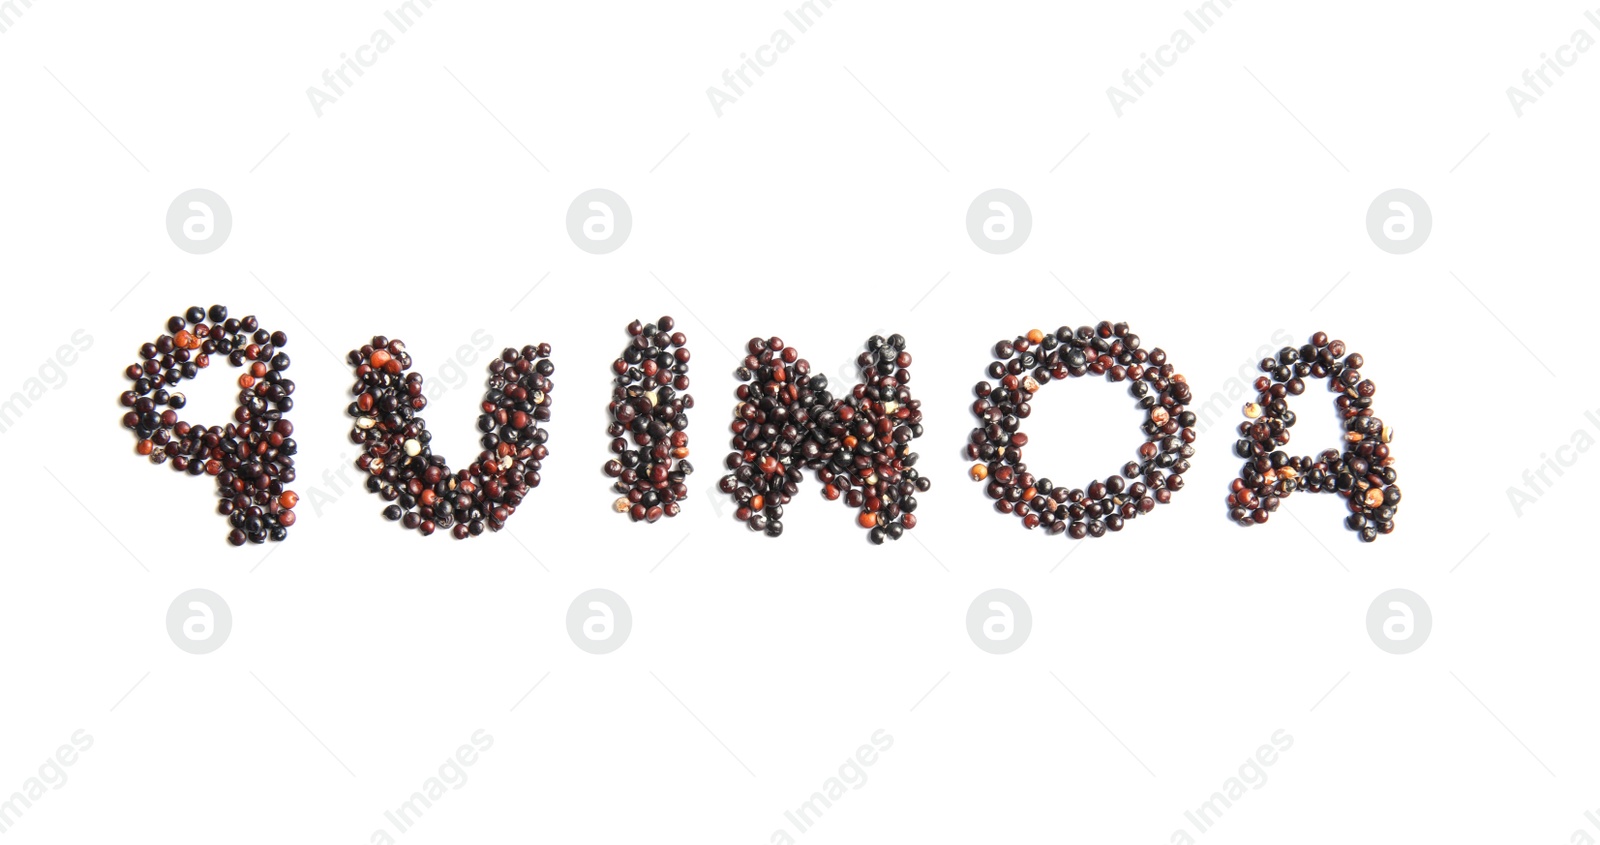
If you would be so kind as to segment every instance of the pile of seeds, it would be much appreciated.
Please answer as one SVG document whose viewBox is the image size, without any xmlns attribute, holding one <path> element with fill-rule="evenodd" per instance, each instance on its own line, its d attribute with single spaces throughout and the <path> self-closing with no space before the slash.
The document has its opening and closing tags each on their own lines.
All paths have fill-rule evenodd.
<svg viewBox="0 0 1600 845">
<path fill-rule="evenodd" d="M 295 480 L 293 426 L 284 416 L 293 406 L 294 382 L 285 376 L 291 359 L 279 350 L 288 343 L 285 333 L 262 330 L 256 317 L 229 318 L 225 306 L 214 305 L 208 310 L 195 306 L 167 321 L 167 333 L 140 347 L 139 361 L 125 369 L 133 388 L 122 393 L 119 402 L 128 409 L 121 422 L 137 436 L 136 452 L 156 464 L 169 463 L 175 471 L 216 477 L 219 513 L 230 518 L 229 542 L 235 546 L 284 539 L 295 520 L 296 494 L 284 487 Z M 179 419 L 177 412 L 187 404 L 184 394 L 170 389 L 208 367 L 213 355 L 225 356 L 232 367 L 247 369 L 237 380 L 240 389 L 233 421 L 224 426 L 192 425 Z"/>
<path fill-rule="evenodd" d="M 1264 524 L 1286 496 L 1295 491 L 1334 492 L 1346 498 L 1350 514 L 1344 523 L 1367 543 L 1393 531 L 1395 513 L 1401 497 L 1389 445 L 1394 432 L 1375 415 L 1372 407 L 1376 386 L 1358 372 L 1364 361 L 1360 353 L 1346 353 L 1346 344 L 1318 331 L 1305 346 L 1281 348 L 1275 357 L 1262 359 L 1259 366 L 1264 375 L 1256 379 L 1257 398 L 1243 407 L 1246 420 L 1240 424 L 1235 453 L 1246 460 L 1227 498 L 1231 519 L 1243 525 Z M 1288 443 L 1297 416 L 1289 409 L 1287 396 L 1303 394 L 1307 377 L 1326 378 L 1345 430 L 1343 451 L 1327 449 L 1315 457 L 1291 457 L 1280 448 Z"/>
<path fill-rule="evenodd" d="M 409 372 L 412 361 L 402 341 L 379 336 L 347 357 L 357 377 L 348 414 L 355 418 L 350 439 L 364 450 L 354 463 L 368 474 L 366 488 L 392 503 L 383 510 L 384 517 L 426 536 L 445 528 L 459 539 L 501 529 L 530 489 L 539 485 L 541 462 L 547 455 L 548 432 L 537 424 L 549 421 L 552 365 L 549 344 L 506 349 L 488 365 L 489 377 L 477 424 L 483 449 L 473 463 L 453 473 L 444 457 L 432 453 L 431 436 L 420 413 L 427 405 L 421 373 Z"/>
<path fill-rule="evenodd" d="M 614 490 L 622 496 L 613 504 L 616 511 L 629 514 L 632 520 L 654 523 L 662 517 L 676 516 L 688 494 L 686 479 L 694 470 L 685 458 L 689 456 L 686 411 L 694 406 L 693 397 L 687 393 L 690 354 L 684 333 L 673 331 L 675 323 L 671 316 L 662 316 L 656 323 L 643 324 L 636 319 L 626 327 L 632 340 L 612 366 L 615 376 L 608 430 L 614 457 L 603 466 L 604 473 L 615 480 Z"/>
<path fill-rule="evenodd" d="M 1094 327 L 1061 327 L 1052 335 L 1034 329 L 1024 336 L 997 342 L 987 375 L 997 383 L 978 381 L 973 411 L 981 424 L 972 431 L 966 454 L 977 461 L 969 472 L 974 481 L 983 482 L 998 511 L 1017 515 L 1026 528 L 1042 527 L 1051 534 L 1066 533 L 1075 539 L 1121 530 L 1127 522 L 1170 501 L 1172 492 L 1181 488 L 1194 448 L 1196 416 L 1186 409 L 1192 391 L 1159 347 L 1145 351 L 1138 336 L 1130 332 L 1126 323 L 1102 322 Z M 1141 427 L 1145 440 L 1137 450 L 1138 460 L 1125 463 L 1120 472 L 1090 483 L 1084 488 L 1057 487 L 1048 478 L 1035 478 L 1023 461 L 1023 448 L 1029 441 L 1020 424 L 1031 414 L 1031 397 L 1050 380 L 1087 375 L 1104 375 L 1110 382 L 1125 382 L 1146 418 Z"/>
<path fill-rule="evenodd" d="M 736 371 L 738 404 L 731 428 L 733 450 L 726 459 L 728 473 L 718 487 L 736 501 L 736 516 L 752 530 L 781 535 L 783 507 L 799 489 L 805 467 L 815 470 L 823 483 L 822 496 L 858 509 L 858 520 L 874 543 L 897 538 L 916 524 L 914 493 L 930 487 L 914 468 L 917 456 L 906 448 L 922 432 L 920 403 L 912 398 L 908 387 L 910 355 L 904 351 L 905 339 L 898 334 L 888 338 L 872 337 L 858 361 L 864 380 L 845 398 L 837 399 L 828 391 L 826 376 L 811 374 L 810 364 L 779 338 L 751 339 L 743 365 Z"/>
</svg>

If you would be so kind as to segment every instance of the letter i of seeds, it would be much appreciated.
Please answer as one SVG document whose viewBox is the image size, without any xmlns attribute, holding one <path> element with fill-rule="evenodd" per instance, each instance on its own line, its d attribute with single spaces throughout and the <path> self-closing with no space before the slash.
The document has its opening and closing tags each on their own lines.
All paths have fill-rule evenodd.
<svg viewBox="0 0 1600 845">
<path fill-rule="evenodd" d="M 686 411 L 694 406 L 693 397 L 687 393 L 690 354 L 684 333 L 673 331 L 676 322 L 668 315 L 653 323 L 631 322 L 626 329 L 632 339 L 612 366 L 615 377 L 612 399 L 608 406 L 610 449 L 615 456 L 602 467 L 619 495 L 613 508 L 636 521 L 655 522 L 678 514 L 688 494 L 686 479 L 694 470 L 685 458 L 689 456 Z"/>
</svg>

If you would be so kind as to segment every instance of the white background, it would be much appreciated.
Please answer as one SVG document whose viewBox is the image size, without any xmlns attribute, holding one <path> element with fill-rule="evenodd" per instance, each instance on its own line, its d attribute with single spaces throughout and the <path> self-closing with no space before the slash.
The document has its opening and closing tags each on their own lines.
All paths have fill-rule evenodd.
<svg viewBox="0 0 1600 845">
<path fill-rule="evenodd" d="M 17 789 L 79 728 L 95 743 L 6 833 L 15 841 L 366 842 L 376 829 L 409 841 L 769 841 L 779 829 L 805 842 L 994 841 L 1168 842 L 1177 830 L 1214 842 L 1566 841 L 1600 802 L 1594 700 L 1594 456 L 1585 455 L 1518 517 L 1506 493 L 1581 428 L 1597 439 L 1591 354 L 1597 51 L 1586 53 L 1519 119 L 1504 90 L 1580 28 L 1600 36 L 1580 4 L 1236 4 L 1201 35 L 1176 4 L 836 4 L 718 118 L 704 91 L 787 22 L 782 3 L 492 5 L 439 1 L 319 118 L 304 91 L 387 22 L 386 4 L 34 3 L 0 35 L 0 268 L 7 292 L 0 397 L 19 391 L 79 328 L 94 344 L 4 435 L 0 799 Z M 1406 494 L 1395 533 L 1367 546 L 1343 528 L 1338 497 L 1299 495 L 1267 525 L 1241 530 L 1224 515 L 1237 401 L 1201 436 L 1186 489 L 1122 533 L 1080 543 L 1021 530 L 964 477 L 970 394 L 995 339 L 1099 318 L 1128 321 L 1209 399 L 1280 330 L 1299 342 L 1321 328 L 1365 355 Z M 349 463 L 346 351 L 377 332 L 404 338 L 429 379 L 480 328 L 500 346 L 550 341 L 557 367 L 551 459 L 507 532 L 465 542 L 416 536 L 378 518 L 381 501 L 359 489 L 302 518 L 282 547 L 227 547 L 211 484 L 147 465 L 118 424 L 122 369 L 172 313 L 217 301 L 291 334 L 301 496 Z M 779 334 L 835 379 L 871 333 L 909 337 L 914 388 L 927 410 L 919 538 L 872 548 L 843 505 L 823 502 L 808 479 L 778 541 L 746 532 L 708 491 L 726 450 L 736 351 L 750 336 Z M 678 519 L 637 526 L 610 511 L 603 407 L 628 320 L 674 313 L 694 348 L 693 495 Z M 1026 429 L 1035 470 L 1077 487 L 1132 458 L 1138 415 L 1119 387 L 1084 380 L 1047 386 Z M 606 657 L 580 652 L 563 628 L 568 603 L 591 587 L 615 589 L 632 606 L 632 638 Z M 222 194 L 235 216 L 229 242 L 205 257 L 179 251 L 163 227 L 172 198 L 196 186 Z M 967 638 L 967 604 L 992 587 L 1014 589 L 1032 606 L 1032 638 L 1011 655 L 986 655 Z M 1019 192 L 1033 209 L 1032 237 L 1008 256 L 979 251 L 963 230 L 968 203 L 996 186 Z M 232 638 L 205 657 L 179 651 L 163 628 L 169 602 L 196 586 L 217 591 L 233 609 Z M 1394 586 L 1416 590 L 1433 608 L 1433 635 L 1410 656 L 1381 652 L 1364 630 L 1372 598 Z M 631 239 L 609 256 L 579 251 L 564 229 L 568 203 L 596 186 L 621 193 L 635 216 Z M 1363 222 L 1374 196 L 1397 186 L 1418 192 L 1433 209 L 1432 237 L 1409 256 L 1378 250 Z M 480 727 L 495 743 L 403 838 L 384 820 Z M 474 452 L 483 359 L 425 415 L 454 463 Z M 1185 820 L 1280 728 L 1294 745 L 1203 837 Z M 803 836 L 785 820 L 880 728 L 894 746 Z M 1197 43 L 1119 118 L 1104 91 L 1180 27 Z M 1295 402 L 1299 454 L 1334 443 L 1329 394 L 1318 384 Z M 190 387 L 189 420 L 221 421 L 234 391 L 210 372 Z"/>
</svg>

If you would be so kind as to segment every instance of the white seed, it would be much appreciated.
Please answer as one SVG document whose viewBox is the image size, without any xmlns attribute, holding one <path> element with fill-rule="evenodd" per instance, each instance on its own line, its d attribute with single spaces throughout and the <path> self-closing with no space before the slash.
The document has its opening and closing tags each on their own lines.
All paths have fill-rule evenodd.
<svg viewBox="0 0 1600 845">
<path fill-rule="evenodd" d="M 403 446 L 405 453 L 409 456 L 414 457 L 420 454 L 422 448 L 421 444 L 418 440 L 414 439 L 408 439 L 404 442 Z"/>
<path fill-rule="evenodd" d="M 361 416 L 356 418 L 356 427 L 364 430 L 373 428 L 377 423 L 377 419 L 374 417 Z"/>
<path fill-rule="evenodd" d="M 1263 412 L 1262 406 L 1253 402 L 1246 404 L 1243 408 L 1243 412 L 1246 417 L 1252 419 L 1259 418 Z"/>
</svg>

